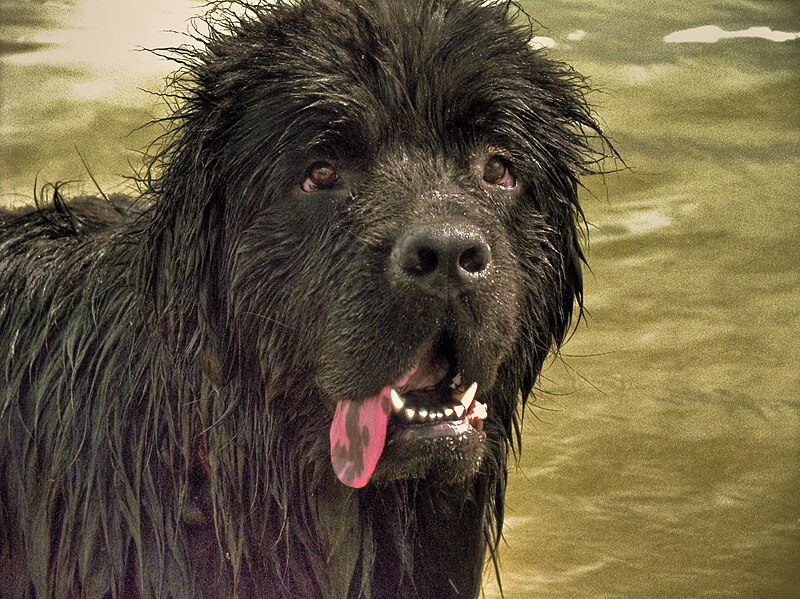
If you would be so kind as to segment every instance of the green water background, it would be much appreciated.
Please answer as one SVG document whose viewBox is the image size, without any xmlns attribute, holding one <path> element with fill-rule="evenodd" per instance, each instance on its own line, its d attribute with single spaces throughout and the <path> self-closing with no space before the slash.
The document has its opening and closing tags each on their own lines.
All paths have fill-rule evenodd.
<svg viewBox="0 0 800 599">
<path fill-rule="evenodd" d="M 590 227 L 586 289 L 587 319 L 544 373 L 534 406 L 526 415 L 522 458 L 511 476 L 501 567 L 505 597 L 800 597 L 800 267 L 800 204 L 798 198 L 800 143 L 800 40 L 727 39 L 714 43 L 665 43 L 666 34 L 710 24 L 734 31 L 760 25 L 787 32 L 800 32 L 800 4 L 791 1 L 721 0 L 706 3 L 672 0 L 664 3 L 561 0 L 523 3 L 540 24 L 537 34 L 554 40 L 547 52 L 587 75 L 597 91 L 590 98 L 628 167 L 621 172 L 588 179 L 583 201 Z M 0 0 L 0 203 L 11 205 L 29 202 L 34 181 L 74 180 L 73 190 L 92 190 L 80 153 L 106 191 L 125 190 L 124 177 L 156 130 L 133 130 L 164 109 L 158 100 L 139 89 L 159 90 L 171 66 L 131 47 L 176 43 L 164 29 L 186 30 L 185 18 L 200 11 L 189 2 L 35 2 Z M 488 569 L 485 597 L 501 596 Z"/>
</svg>

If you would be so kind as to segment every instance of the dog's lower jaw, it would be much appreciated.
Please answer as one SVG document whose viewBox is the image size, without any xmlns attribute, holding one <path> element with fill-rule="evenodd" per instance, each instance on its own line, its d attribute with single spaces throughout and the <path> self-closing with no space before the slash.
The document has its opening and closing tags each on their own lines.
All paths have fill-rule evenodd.
<svg viewBox="0 0 800 599">
<path fill-rule="evenodd" d="M 454 484 L 474 478 L 480 470 L 486 448 L 486 439 L 483 433 L 467 425 L 462 433 L 456 436 L 430 437 L 407 440 L 400 443 L 388 443 L 372 477 L 371 483 L 381 485 L 394 480 L 409 479 L 425 479 L 440 484 Z"/>
</svg>

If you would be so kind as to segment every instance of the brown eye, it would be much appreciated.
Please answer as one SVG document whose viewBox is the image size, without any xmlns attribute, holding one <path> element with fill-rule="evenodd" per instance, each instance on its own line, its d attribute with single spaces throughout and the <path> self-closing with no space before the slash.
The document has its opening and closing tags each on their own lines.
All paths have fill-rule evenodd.
<svg viewBox="0 0 800 599">
<path fill-rule="evenodd" d="M 487 161 L 484 167 L 483 180 L 488 183 L 501 186 L 510 189 L 516 186 L 516 179 L 510 172 L 507 164 L 504 158 L 497 155 L 493 155 Z"/>
<path fill-rule="evenodd" d="M 302 190 L 307 192 L 325 189 L 329 189 L 337 185 L 339 181 L 339 177 L 333 165 L 327 162 L 321 161 L 311 165 L 304 180 L 301 185 Z"/>
</svg>

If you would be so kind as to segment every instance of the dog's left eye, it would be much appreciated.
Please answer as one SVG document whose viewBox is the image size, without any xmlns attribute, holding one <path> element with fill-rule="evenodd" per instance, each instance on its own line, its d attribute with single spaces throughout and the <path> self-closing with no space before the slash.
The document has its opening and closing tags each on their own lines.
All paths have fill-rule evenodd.
<svg viewBox="0 0 800 599">
<path fill-rule="evenodd" d="M 516 179 L 511 173 L 505 159 L 497 154 L 489 158 L 484 167 L 483 180 L 488 183 L 501 186 L 508 189 L 516 187 Z"/>
<path fill-rule="evenodd" d="M 338 174 L 334 166 L 327 162 L 321 161 L 315 163 L 310 166 L 301 185 L 302 190 L 308 192 L 333 188 L 339 183 L 340 179 Z"/>
</svg>

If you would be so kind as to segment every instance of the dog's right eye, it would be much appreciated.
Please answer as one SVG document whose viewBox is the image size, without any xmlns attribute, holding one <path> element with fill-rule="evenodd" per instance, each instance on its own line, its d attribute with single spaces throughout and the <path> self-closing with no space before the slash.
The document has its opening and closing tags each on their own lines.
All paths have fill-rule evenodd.
<svg viewBox="0 0 800 599">
<path fill-rule="evenodd" d="M 487 183 L 501 186 L 507 189 L 513 189 L 516 185 L 516 179 L 510 171 L 506 161 L 502 156 L 494 155 L 489 158 L 484 167 L 483 180 Z"/>
<path fill-rule="evenodd" d="M 329 189 L 335 187 L 340 181 L 339 175 L 333 165 L 328 162 L 321 161 L 312 164 L 308 169 L 305 177 L 301 185 L 302 190 L 306 192 L 311 192 L 324 189 Z"/>
</svg>

